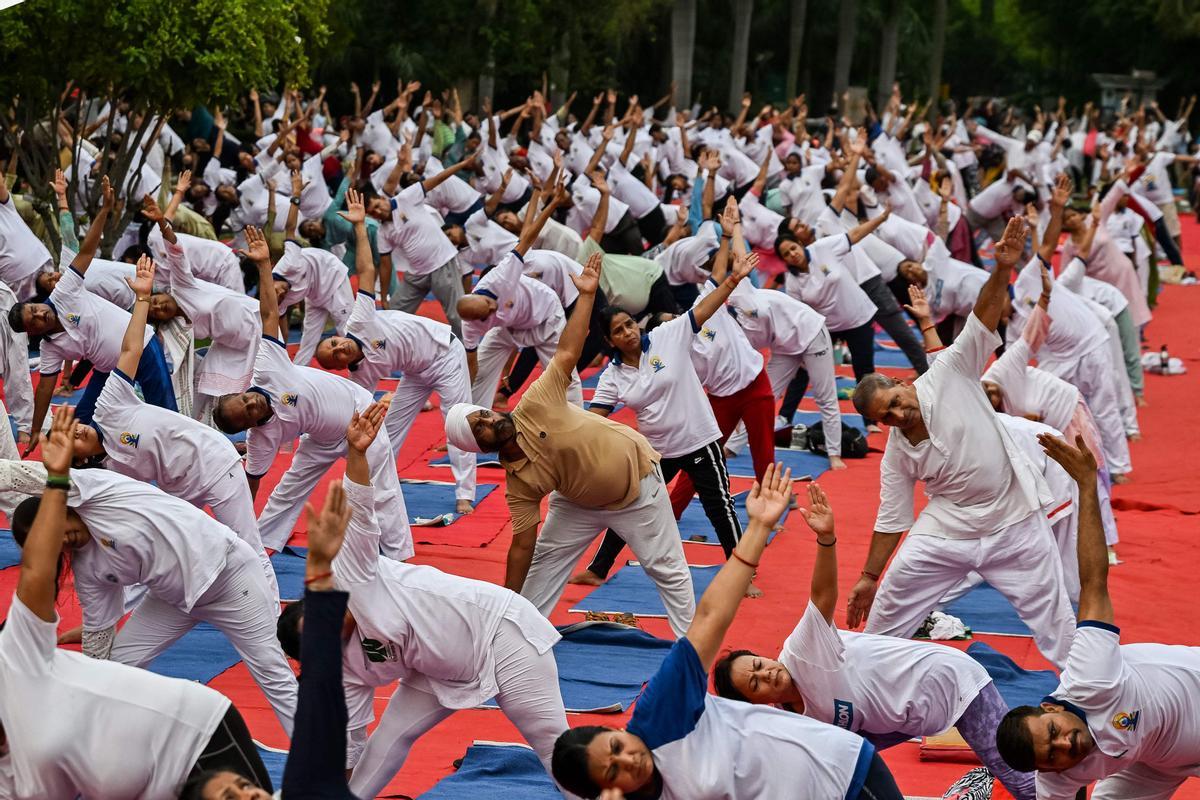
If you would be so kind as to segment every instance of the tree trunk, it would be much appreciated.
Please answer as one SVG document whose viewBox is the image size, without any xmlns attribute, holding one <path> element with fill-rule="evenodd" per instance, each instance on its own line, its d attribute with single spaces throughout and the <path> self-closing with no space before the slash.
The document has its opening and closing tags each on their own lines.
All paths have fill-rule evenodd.
<svg viewBox="0 0 1200 800">
<path fill-rule="evenodd" d="M 841 109 L 843 104 L 842 96 L 849 86 L 851 68 L 857 31 L 856 25 L 857 11 L 857 0 L 841 0 L 838 22 L 838 41 L 835 61 L 833 105 Z"/>
<path fill-rule="evenodd" d="M 734 31 L 728 104 L 727 108 L 731 110 L 739 108 L 746 85 L 746 74 L 749 55 L 749 39 L 754 0 L 731 0 L 734 19 Z"/>
<path fill-rule="evenodd" d="M 804 34 L 807 8 L 807 0 L 792 0 L 791 5 L 788 62 L 785 95 L 789 101 L 798 95 L 797 85 Z"/>
<path fill-rule="evenodd" d="M 671 27 L 672 79 L 676 84 L 676 102 L 680 108 L 688 108 L 693 104 L 692 88 L 693 66 L 696 25 L 696 0 L 676 0 L 672 13 Z"/>
<path fill-rule="evenodd" d="M 549 102 L 557 108 L 564 102 L 569 90 L 570 70 L 570 43 L 571 35 L 570 31 L 564 31 L 559 38 L 559 44 L 551 58 Z"/>
<path fill-rule="evenodd" d="M 495 108 L 495 58 L 493 45 L 489 43 L 483 72 L 479 77 L 479 97 L 492 99 Z M 480 6 L 481 18 L 479 22 L 481 26 L 489 25 L 495 17 L 497 6 L 497 0 L 481 0 Z"/>
<path fill-rule="evenodd" d="M 903 0 L 886 0 L 886 12 L 881 33 L 879 78 L 876 98 L 876 108 L 882 110 L 890 96 L 892 86 L 896 78 L 899 28 L 903 10 Z"/>
<path fill-rule="evenodd" d="M 941 93 L 942 75 L 947 17 L 947 0 L 934 0 L 934 18 L 931 41 L 929 69 L 929 96 L 932 101 L 929 107 L 929 119 L 936 119 Z"/>
</svg>

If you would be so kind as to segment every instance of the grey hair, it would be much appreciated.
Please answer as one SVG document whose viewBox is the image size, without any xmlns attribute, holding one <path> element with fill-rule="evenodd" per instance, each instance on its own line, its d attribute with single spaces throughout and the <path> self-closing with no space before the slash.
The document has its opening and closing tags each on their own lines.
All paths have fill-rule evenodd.
<svg viewBox="0 0 1200 800">
<path fill-rule="evenodd" d="M 869 373 L 861 378 L 857 384 L 852 396 L 853 405 L 860 415 L 870 418 L 867 410 L 870 406 L 876 393 L 900 385 L 895 379 L 879 373 Z"/>
</svg>

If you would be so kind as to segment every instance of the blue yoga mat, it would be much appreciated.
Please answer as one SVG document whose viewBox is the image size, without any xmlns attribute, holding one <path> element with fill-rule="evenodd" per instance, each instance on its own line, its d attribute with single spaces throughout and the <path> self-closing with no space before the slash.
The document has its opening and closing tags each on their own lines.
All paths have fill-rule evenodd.
<svg viewBox="0 0 1200 800">
<path fill-rule="evenodd" d="M 455 513 L 455 483 L 434 483 L 402 481 L 402 490 L 410 521 L 414 521 L 418 518 L 431 518 Z M 476 503 L 482 502 L 497 488 L 497 484 L 478 484 L 476 491 Z"/>
<path fill-rule="evenodd" d="M 286 546 L 283 550 L 271 556 L 271 562 L 275 572 L 281 600 L 286 601 L 292 601 L 302 599 L 304 595 L 305 564 L 307 549 Z"/>
<path fill-rule="evenodd" d="M 899 350 L 886 348 L 882 348 L 877 345 L 874 354 L 874 363 L 876 367 L 901 368 L 912 368 L 912 364 L 904 353 Z"/>
<path fill-rule="evenodd" d="M 281 788 L 284 770 L 287 758 L 287 753 L 281 753 L 266 749 L 261 746 L 257 746 L 257 750 L 272 781 L 276 792 Z"/>
<path fill-rule="evenodd" d="M 975 633 L 1031 637 L 1032 633 L 1020 618 L 1015 609 L 1001 593 L 986 583 L 982 583 L 944 608 L 945 613 L 958 617 Z"/>
<path fill-rule="evenodd" d="M 815 479 L 829 469 L 829 459 L 825 456 L 812 453 L 806 450 L 775 448 L 775 460 L 791 468 L 793 479 L 809 478 Z M 755 474 L 751 455 L 748 448 L 744 452 L 727 461 L 729 476 L 754 478 Z"/>
<path fill-rule="evenodd" d="M 477 457 L 477 467 L 501 468 L 498 455 L 494 453 L 480 454 Z M 430 466 L 448 468 L 452 466 L 448 455 L 444 454 L 430 462 Z M 407 490 L 405 490 L 405 497 L 407 503 Z"/>
<path fill-rule="evenodd" d="M 558 629 L 563 637 L 552 649 L 558 666 L 560 691 L 567 712 L 590 713 L 618 713 L 628 709 L 639 694 L 644 684 L 658 669 L 673 643 L 625 625 L 606 622 L 583 622 Z M 489 707 L 497 707 L 493 698 L 484 703 Z"/>
<path fill-rule="evenodd" d="M 241 660 L 240 656 L 226 637 L 208 623 L 199 623 L 146 666 L 150 671 L 166 676 L 208 683 Z"/>
<path fill-rule="evenodd" d="M 592 611 L 608 613 L 631 613 L 637 616 L 665 618 L 666 614 L 656 586 L 640 565 L 628 564 L 611 575 L 605 584 L 597 588 L 584 598 L 569 611 L 580 613 Z M 717 566 L 689 566 L 695 595 L 698 600 L 721 567 Z"/>
<path fill-rule="evenodd" d="M 678 526 L 682 540 L 686 542 L 714 545 L 720 545 L 718 537 L 705 513 L 699 498 L 693 498 L 678 521 Z M 744 531 L 750 524 L 745 504 L 748 492 L 741 492 L 734 496 L 735 511 Z M 780 520 L 781 526 L 790 510 L 786 510 Z M 768 543 L 775 537 L 776 531 L 769 533 Z"/>
<path fill-rule="evenodd" d="M 0 569 L 16 566 L 20 564 L 21 558 L 21 549 L 14 540 L 11 531 L 7 529 L 0 529 Z"/>
<path fill-rule="evenodd" d="M 797 411 L 792 418 L 793 423 L 803 424 L 809 428 L 821 426 L 821 417 L 819 412 L 803 411 Z M 841 416 L 842 425 L 855 428 L 866 434 L 866 425 L 862 416 L 854 413 L 843 413 Z"/>
<path fill-rule="evenodd" d="M 525 746 L 487 743 L 475 743 L 468 750 L 458 770 L 421 795 L 418 800 L 494 800 L 516 798 L 523 800 L 561 800 L 562 797 L 536 755 L 532 750 Z"/>
<path fill-rule="evenodd" d="M 1037 705 L 1060 685 L 1058 677 L 1053 671 L 1027 670 L 1020 667 L 1011 659 L 982 642 L 975 642 L 968 647 L 967 653 L 984 667 L 992 679 L 995 685 L 1010 708 L 1022 705 Z"/>
</svg>

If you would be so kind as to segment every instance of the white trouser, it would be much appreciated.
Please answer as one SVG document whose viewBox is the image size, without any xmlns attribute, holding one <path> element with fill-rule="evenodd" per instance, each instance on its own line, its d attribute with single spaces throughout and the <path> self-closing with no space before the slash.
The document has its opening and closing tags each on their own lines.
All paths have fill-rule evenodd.
<svg viewBox="0 0 1200 800">
<path fill-rule="evenodd" d="M 1175 771 L 1161 771 L 1144 764 L 1135 764 L 1125 770 L 1097 782 L 1091 796 L 1092 800 L 1169 800 L 1188 778 L 1197 775 L 1195 767 L 1182 767 Z"/>
<path fill-rule="evenodd" d="M 548 364 L 557 349 L 558 341 L 565 324 L 561 310 L 556 316 L 534 329 L 514 332 L 503 328 L 493 328 L 485 334 L 476 352 L 476 373 L 471 389 L 473 403 L 487 408 L 491 408 L 501 375 L 510 356 L 520 348 L 533 347 L 542 366 Z M 568 402 L 583 406 L 582 386 L 577 372 L 573 370 L 571 383 L 567 391 Z"/>
<path fill-rule="evenodd" d="M 270 587 L 278 604 L 279 592 L 275 572 L 263 546 L 254 509 L 254 501 L 244 472 L 239 463 L 235 463 L 199 496 L 187 499 L 199 508 L 210 507 L 214 518 L 229 528 L 257 554 Z"/>
<path fill-rule="evenodd" d="M 1114 319 L 1109 315 L 1104 319 L 1108 335 L 1108 350 L 1120 414 L 1126 436 L 1136 435 L 1140 433 L 1137 417 L 1136 405 L 1132 387 L 1126 367 L 1124 353 L 1120 337 L 1120 332 Z"/>
<path fill-rule="evenodd" d="M 448 349 L 425 371 L 418 373 L 406 373 L 394 393 L 384 422 L 391 444 L 393 459 L 397 457 L 415 419 L 432 393 L 436 391 L 441 399 L 440 408 L 444 421 L 450 409 L 456 404 L 472 402 L 471 389 L 465 349 L 457 338 L 452 338 Z M 476 498 L 476 454 L 448 445 L 448 453 L 456 486 L 455 499 L 474 502 Z"/>
<path fill-rule="evenodd" d="M 317 443 L 306 434 L 301 437 L 291 464 L 272 493 L 258 520 L 263 546 L 279 551 L 290 538 L 305 502 L 336 460 L 345 456 L 347 446 L 344 439 L 335 444 Z M 410 526 L 387 431 L 382 429 L 366 452 L 374 492 L 375 510 L 381 526 L 381 548 L 385 556 L 398 560 L 409 559 L 414 553 Z"/>
<path fill-rule="evenodd" d="M 239 540 L 234 542 L 226 556 L 226 566 L 189 612 L 150 595 L 138 605 L 116 636 L 110 656 L 112 661 L 143 668 L 200 622 L 207 622 L 226 636 L 242 658 L 248 670 L 267 698 L 290 739 L 297 700 L 297 682 L 276 637 L 276 621 L 278 605 L 264 579 L 257 559 L 249 545 Z"/>
<path fill-rule="evenodd" d="M 864 632 L 910 638 L 938 602 L 969 573 L 974 571 L 1007 598 L 1030 629 L 1042 654 L 1060 669 L 1065 666 L 1076 623 L 1065 588 L 1058 551 L 1044 514 L 1039 511 L 995 534 L 976 539 L 953 539 L 927 535 L 907 535 L 881 581 Z"/>
<path fill-rule="evenodd" d="M 557 666 L 552 650 L 539 654 L 534 646 L 527 641 L 516 624 L 506 619 L 500 625 L 492 644 L 495 658 L 495 673 L 498 689 L 496 700 L 500 708 L 536 752 L 549 774 L 555 740 L 568 728 L 559 688 Z M 413 744 L 423 735 L 456 711 L 442 705 L 435 695 L 407 686 L 402 681 L 392 696 L 367 744 L 351 778 L 350 790 L 356 797 L 375 798 L 401 768 Z"/>
<path fill-rule="evenodd" d="M 0 399 L 0 448 L 0 460 L 7 462 L 21 462 L 21 457 L 8 422 L 7 411 L 4 402 Z M 25 491 L 19 491 L 15 483 L 7 482 L 0 486 L 0 510 L 11 520 L 13 510 L 31 494 Z M 44 471 L 35 478 L 30 481 L 36 493 L 40 491 L 45 482 Z M 40 462 L 34 462 L 41 468 Z"/>
<path fill-rule="evenodd" d="M 1044 369 L 1076 386 L 1080 391 L 1093 416 L 1100 434 L 1106 462 L 1110 474 L 1119 475 L 1127 473 L 1132 469 L 1128 445 L 1120 412 L 1120 405 L 1110 350 L 1106 347 L 1098 347 L 1078 359 L 1069 362 L 1049 361 L 1038 364 Z"/>
<path fill-rule="evenodd" d="M 776 400 L 782 398 L 799 368 L 803 366 L 809 377 L 809 384 L 814 399 L 820 411 L 827 455 L 841 456 L 842 424 L 837 396 L 835 372 L 832 354 L 832 343 L 828 330 L 822 327 L 819 333 L 809 344 L 804 353 L 797 355 L 780 353 L 773 350 L 766 366 L 766 371 Z"/>
<path fill-rule="evenodd" d="M 1111 547 L 1119 543 L 1119 537 L 1115 519 L 1111 505 L 1111 490 L 1107 473 L 1102 477 L 1098 474 L 1097 482 L 1098 488 L 1098 498 L 1100 506 L 1101 519 L 1105 534 L 1106 545 Z"/>
<path fill-rule="evenodd" d="M 535 605 L 544 616 L 549 617 L 564 588 L 573 568 L 590 543 L 601 533 L 610 527 L 624 539 L 648 575 L 656 584 L 671 627 L 677 638 L 686 634 L 695 612 L 695 598 L 690 574 L 684 556 L 681 538 L 658 464 L 641 480 L 639 497 L 623 509 L 586 508 L 572 503 L 557 492 L 551 493 L 546 518 L 536 542 L 532 562 L 521 593 Z"/>
<path fill-rule="evenodd" d="M 310 302 L 306 303 L 300 344 L 292 363 L 307 366 L 314 356 L 326 326 L 331 320 L 338 335 L 344 336 L 347 322 L 353 307 L 353 297 L 346 304 L 330 309 L 314 305 Z"/>
</svg>

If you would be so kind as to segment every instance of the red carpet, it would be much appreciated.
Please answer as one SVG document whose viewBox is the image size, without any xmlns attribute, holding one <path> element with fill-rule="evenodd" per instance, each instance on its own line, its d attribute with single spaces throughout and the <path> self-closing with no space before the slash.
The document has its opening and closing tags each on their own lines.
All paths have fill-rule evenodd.
<svg viewBox="0 0 1200 800">
<path fill-rule="evenodd" d="M 1133 445 L 1133 482 L 1115 491 L 1123 564 L 1111 571 L 1110 582 L 1124 642 L 1149 641 L 1200 645 L 1200 627 L 1193 619 L 1196 591 L 1184 565 L 1200 563 L 1200 473 L 1195 464 L 1200 445 L 1200 427 L 1191 424 L 1200 382 L 1200 329 L 1194 323 L 1200 304 L 1200 287 L 1167 286 L 1148 332 L 1148 344 L 1156 350 L 1163 343 L 1193 371 L 1189 375 L 1171 377 L 1147 376 L 1148 407 L 1140 414 L 1144 440 Z M 799 516 L 793 514 L 765 556 L 758 581 L 766 597 L 745 602 L 726 644 L 775 653 L 805 607 L 815 544 Z M 498 710 L 474 710 L 457 713 L 418 742 L 387 794 L 418 795 L 452 770 L 452 764 L 474 739 L 520 741 L 517 731 Z M 821 482 L 833 500 L 838 522 L 842 598 L 852 585 L 864 558 L 878 501 L 878 451 L 863 461 L 851 461 L 848 471 L 826 473 Z M 497 535 L 487 546 L 418 545 L 416 560 L 456 574 L 502 582 L 506 550 L 511 534 L 499 489 L 476 515 L 440 532 L 450 542 L 462 527 L 464 544 Z M 969 768 L 961 764 L 919 762 L 915 743 L 889 749 L 884 756 L 906 795 L 938 796 Z M 212 684 L 235 700 L 249 721 L 256 737 L 266 745 L 282 745 L 281 731 L 257 688 L 240 665 L 219 676 Z M 448 471 L 427 466 L 443 439 L 440 413 L 422 413 L 404 446 L 399 466 L 403 478 L 449 480 Z M 981 636 L 982 640 L 1029 668 L 1048 668 L 1029 639 Z M 1187 263 L 1200 265 L 1200 228 L 1189 218 L 1184 220 Z M 588 590 L 569 586 L 552 619 L 559 624 L 581 619 L 565 611 Z M 685 546 L 690 563 L 716 563 L 721 559 L 718 547 Z M 15 581 L 15 568 L 0 573 L 0 612 L 6 610 Z M 284 454 L 261 487 L 260 506 L 291 456 Z M 625 716 L 577 715 L 571 723 L 622 724 Z M 1183 800 L 1200 800 L 1200 781 L 1192 780 L 1175 796 Z M 78 624 L 78 611 L 70 597 L 63 599 L 64 624 Z M 643 626 L 654 635 L 668 636 L 665 620 L 646 620 Z M 504 482 L 500 471 L 482 470 L 480 482 Z M 389 692 L 379 691 L 376 712 L 381 711 Z M 883 436 L 875 435 L 871 444 L 882 448 Z M 735 491 L 748 487 L 750 481 L 736 481 Z"/>
</svg>

